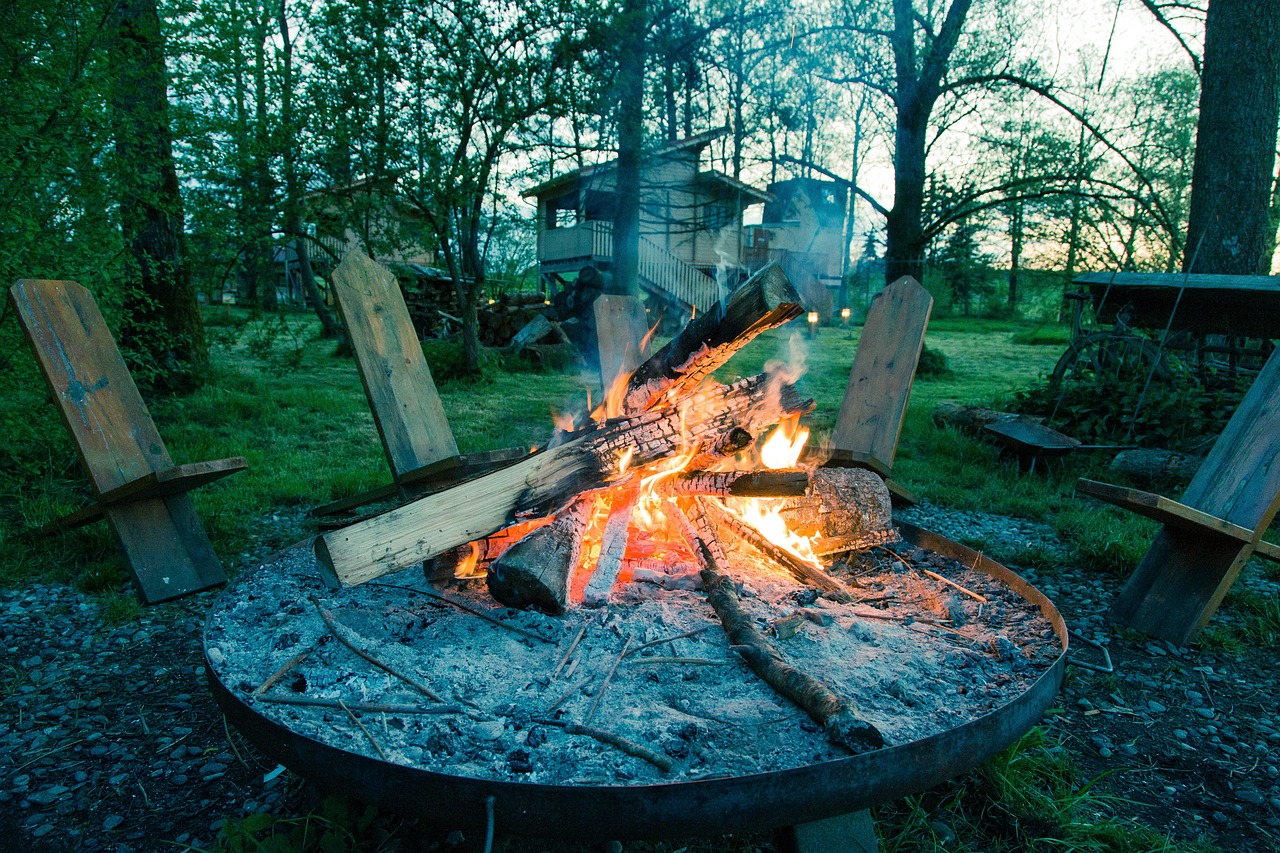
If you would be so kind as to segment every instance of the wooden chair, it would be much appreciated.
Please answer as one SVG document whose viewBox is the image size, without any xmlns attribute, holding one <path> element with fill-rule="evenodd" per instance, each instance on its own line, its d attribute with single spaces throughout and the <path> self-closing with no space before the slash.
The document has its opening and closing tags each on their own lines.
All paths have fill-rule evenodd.
<svg viewBox="0 0 1280 853">
<path fill-rule="evenodd" d="M 921 353 L 933 301 L 929 293 L 911 277 L 903 277 L 876 295 L 868 312 L 832 437 L 829 465 L 867 468 L 882 476 L 896 504 L 913 504 L 917 498 L 891 479 L 891 472 L 912 384 Z"/>
<path fill-rule="evenodd" d="M 105 517 L 120 540 L 141 599 L 149 605 L 226 582 L 225 575 L 191 502 L 188 490 L 247 468 L 243 457 L 175 466 L 90 292 L 72 281 L 21 280 L 9 290 L 23 328 L 68 429 L 96 495 L 95 504 L 43 527 L 37 534 L 76 527 Z"/>
<path fill-rule="evenodd" d="M 318 507 L 312 513 L 321 516 L 346 512 L 376 501 L 406 499 L 523 457 L 528 452 L 523 449 L 500 450 L 463 456 L 459 451 L 397 281 L 389 271 L 358 250 L 349 252 L 334 272 L 332 286 L 394 481 L 387 486 Z"/>
<path fill-rule="evenodd" d="M 1162 522 L 1160 531 L 1108 614 L 1112 621 L 1182 646 L 1208 622 L 1252 554 L 1280 561 L 1280 547 L 1260 540 L 1280 508 L 1280 350 L 1273 353 L 1178 502 L 1152 493 L 1081 479 L 1076 491 Z"/>
<path fill-rule="evenodd" d="M 603 391 L 607 395 L 620 374 L 633 372 L 638 365 L 649 357 L 648 346 L 648 333 L 643 304 L 636 296 L 606 295 L 599 296 L 593 303 L 600 371 Z"/>
</svg>

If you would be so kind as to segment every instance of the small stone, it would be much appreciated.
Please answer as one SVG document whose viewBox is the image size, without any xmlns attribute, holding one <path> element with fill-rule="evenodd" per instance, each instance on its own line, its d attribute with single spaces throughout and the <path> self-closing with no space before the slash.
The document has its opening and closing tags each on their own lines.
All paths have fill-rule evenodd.
<svg viewBox="0 0 1280 853">
<path fill-rule="evenodd" d="M 944 846 L 948 846 L 952 844 L 956 841 L 956 836 L 954 832 L 948 824 L 940 820 L 933 820 L 928 823 L 935 835 L 940 845 Z"/>
<path fill-rule="evenodd" d="M 103 827 L 105 831 L 112 831 L 116 829 L 124 823 L 124 818 L 118 815 L 112 814 L 104 818 Z"/>
<path fill-rule="evenodd" d="M 1145 651 L 1149 654 L 1162 657 L 1168 655 L 1167 650 L 1163 647 L 1154 643 L 1150 643 L 1145 647 Z"/>
<path fill-rule="evenodd" d="M 1107 747 L 1103 747 L 1098 750 L 1100 757 L 1105 758 L 1103 759 L 1110 758 L 1113 754 L 1111 749 Z"/>
<path fill-rule="evenodd" d="M 1236 798 L 1242 802 L 1250 805 L 1259 806 L 1263 805 L 1267 800 L 1257 789 L 1243 788 L 1236 791 Z"/>
<path fill-rule="evenodd" d="M 1205 719 L 1213 719 L 1215 715 L 1214 709 L 1202 707 L 1198 707 L 1193 709 L 1192 708 L 1193 713 Z"/>
<path fill-rule="evenodd" d="M 207 779 L 212 776 L 223 774 L 227 770 L 227 765 L 215 761 L 211 761 L 201 767 L 199 771 L 201 775 Z"/>
<path fill-rule="evenodd" d="M 1172 731 L 1176 739 L 1181 740 L 1185 740 L 1189 737 L 1189 732 L 1184 729 L 1179 728 Z"/>
<path fill-rule="evenodd" d="M 1214 822 L 1218 824 L 1224 824 L 1228 822 L 1229 818 L 1223 811 L 1216 811 L 1212 813 L 1211 817 Z"/>
<path fill-rule="evenodd" d="M 1154 700 L 1148 700 L 1147 705 L 1148 710 L 1152 713 L 1163 713 L 1169 709 L 1166 706 L 1161 703 Z"/>
</svg>

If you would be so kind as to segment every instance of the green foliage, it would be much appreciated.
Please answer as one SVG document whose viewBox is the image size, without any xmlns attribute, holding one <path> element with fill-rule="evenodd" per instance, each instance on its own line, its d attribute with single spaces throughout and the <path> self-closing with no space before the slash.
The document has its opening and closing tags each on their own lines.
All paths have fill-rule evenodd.
<svg viewBox="0 0 1280 853">
<path fill-rule="evenodd" d="M 1102 853 L 1190 853 L 1212 849 L 1200 844 L 1179 844 L 1150 829 L 1100 815 L 1109 800 L 1093 790 L 1097 780 L 1081 783 L 1066 747 L 1043 728 L 1033 728 L 997 756 L 954 781 L 922 794 L 880 808 L 876 813 L 885 853 L 941 853 L 945 850 L 979 850 L 997 853 L 1055 849 Z"/>
<path fill-rule="evenodd" d="M 298 817 L 280 818 L 268 813 L 256 813 L 243 818 L 226 820 L 207 853 L 366 853 L 399 850 L 401 845 L 386 828 L 376 822 L 377 810 L 371 806 L 361 806 L 342 796 L 332 795 L 325 798 L 315 811 Z"/>
<path fill-rule="evenodd" d="M 1092 507 L 1073 502 L 1060 509 L 1054 521 L 1055 530 L 1059 537 L 1072 548 L 1075 561 L 1081 565 L 1118 577 L 1126 577 L 1142 558 L 1149 546 L 1156 527 L 1155 523 L 1136 515 L 1109 508 Z"/>
<path fill-rule="evenodd" d="M 1064 347 L 1070 342 L 1070 329 L 1066 326 L 1054 324 L 1055 325 L 1038 325 L 1015 334 L 1010 338 L 1013 343 L 1024 345 Z"/>
<path fill-rule="evenodd" d="M 1119 372 L 1084 370 L 1067 377 L 1058 388 L 1046 380 L 1016 394 L 1016 409 L 1025 413 L 1050 417 L 1053 427 L 1088 444 L 1134 444 L 1171 449 L 1183 449 L 1205 437 L 1219 434 L 1246 390 L 1240 382 L 1207 381 L 1188 371 L 1177 371 L 1167 380 L 1153 379 L 1148 386 L 1146 373 L 1142 371 Z"/>
<path fill-rule="evenodd" d="M 949 378 L 953 376 L 952 372 L 948 366 L 946 356 L 943 352 L 925 345 L 922 349 L 917 369 L 916 375 L 921 378 L 936 379 Z"/>
<path fill-rule="evenodd" d="M 1209 626 L 1205 630 L 1202 641 L 1210 647 L 1233 652 L 1246 648 L 1280 649 L 1280 600 L 1236 584 L 1228 594 L 1224 603 L 1225 612 Z"/>
<path fill-rule="evenodd" d="M 115 592 L 110 592 L 99 597 L 99 616 L 106 625 L 117 625 L 136 621 L 141 611 L 141 607 L 136 597 Z"/>
</svg>

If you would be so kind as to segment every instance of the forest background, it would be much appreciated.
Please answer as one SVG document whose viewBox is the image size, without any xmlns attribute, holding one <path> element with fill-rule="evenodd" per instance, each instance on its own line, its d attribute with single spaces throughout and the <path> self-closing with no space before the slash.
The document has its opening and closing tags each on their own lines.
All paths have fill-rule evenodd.
<svg viewBox="0 0 1280 853">
<path fill-rule="evenodd" d="M 1280 215 L 1275 159 L 1280 67 L 1280 2 L 1107 0 L 1067 9 L 1044 0 L 691 0 L 10 0 L 0 43 L 0 228 L 0 278 L 77 278 L 104 303 L 141 382 L 180 390 L 198 383 L 209 357 L 196 299 L 220 293 L 228 278 L 246 282 L 252 302 L 274 309 L 273 252 L 290 243 L 309 286 L 317 208 L 356 231 L 376 256 L 387 240 L 412 239 L 430 247 L 453 278 L 464 311 L 467 363 L 476 362 L 474 305 L 494 289 L 528 286 L 535 258 L 532 212 L 518 191 L 567 169 L 616 156 L 623 191 L 646 146 L 726 126 L 712 150 L 717 166 L 733 178 L 762 183 L 790 176 L 833 178 L 852 190 L 846 237 L 850 276 L 914 274 L 958 312 L 1058 314 L 1060 288 L 1082 269 L 1269 273 Z M 394 234 L 370 229 L 370 207 L 389 202 L 413 211 L 419 234 Z M 315 286 L 308 288 L 327 335 L 339 333 Z M 626 282 L 625 240 L 619 240 L 618 274 Z"/>
</svg>

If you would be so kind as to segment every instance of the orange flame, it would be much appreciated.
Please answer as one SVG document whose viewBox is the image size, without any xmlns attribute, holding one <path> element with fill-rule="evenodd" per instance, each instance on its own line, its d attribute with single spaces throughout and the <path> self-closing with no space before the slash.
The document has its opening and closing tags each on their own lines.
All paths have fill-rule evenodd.
<svg viewBox="0 0 1280 853">
<path fill-rule="evenodd" d="M 780 469 L 794 467 L 798 462 L 809 436 L 809 429 L 798 425 L 798 418 L 789 418 L 782 420 L 760 449 L 761 462 L 769 469 Z"/>
<path fill-rule="evenodd" d="M 481 550 L 479 541 L 474 541 L 469 544 L 469 554 L 457 563 L 454 570 L 454 578 L 466 578 L 478 576 L 483 573 L 477 571 L 477 567 L 479 560 Z"/>
</svg>

